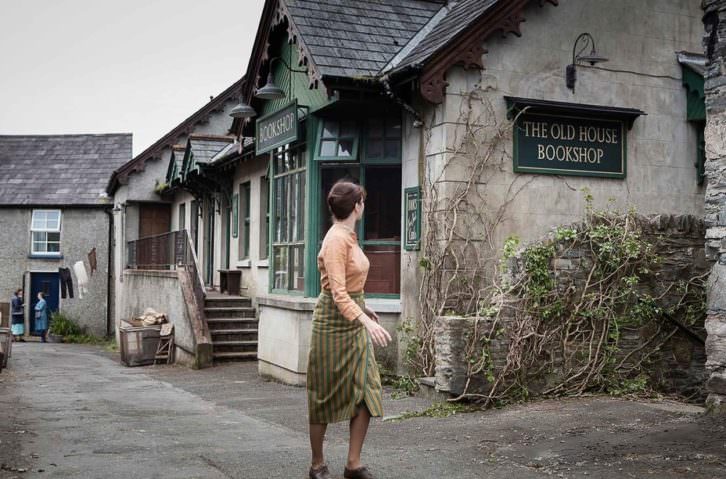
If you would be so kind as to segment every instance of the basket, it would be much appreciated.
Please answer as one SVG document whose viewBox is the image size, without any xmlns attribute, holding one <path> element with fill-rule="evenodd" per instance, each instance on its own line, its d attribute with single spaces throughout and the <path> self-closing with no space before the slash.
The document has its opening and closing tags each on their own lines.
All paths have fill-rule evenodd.
<svg viewBox="0 0 726 479">
<path fill-rule="evenodd" d="M 129 367 L 149 365 L 153 364 L 158 345 L 160 338 L 161 325 L 147 326 L 134 326 L 130 324 L 128 326 L 119 328 L 120 338 L 120 344 L 121 362 Z"/>
</svg>

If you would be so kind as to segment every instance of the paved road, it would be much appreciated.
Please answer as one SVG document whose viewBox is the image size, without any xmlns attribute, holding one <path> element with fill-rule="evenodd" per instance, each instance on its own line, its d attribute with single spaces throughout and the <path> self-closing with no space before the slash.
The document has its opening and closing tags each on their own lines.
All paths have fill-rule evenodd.
<svg viewBox="0 0 726 479">
<path fill-rule="evenodd" d="M 0 403 L 6 413 L 0 429 L 0 477 L 77 478 L 233 478 L 256 479 L 305 477 L 308 458 L 304 390 L 258 379 L 255 363 L 232 363 L 199 372 L 177 367 L 124 368 L 110 355 L 94 347 L 28 343 L 16 345 L 10 367 L 0 374 Z M 493 411 L 454 415 L 445 419 L 415 418 L 402 421 L 374 421 L 366 447 L 365 459 L 380 478 L 465 478 L 612 477 L 705 478 L 726 477 L 726 423 L 702 416 L 699 408 L 666 401 L 635 402 L 604 397 L 573 400 L 540 402 Z M 326 447 L 330 464 L 340 478 L 346 450 L 346 426 L 332 425 Z M 422 398 L 393 399 L 387 393 L 384 406 L 388 415 L 425 408 L 430 404 Z"/>
</svg>

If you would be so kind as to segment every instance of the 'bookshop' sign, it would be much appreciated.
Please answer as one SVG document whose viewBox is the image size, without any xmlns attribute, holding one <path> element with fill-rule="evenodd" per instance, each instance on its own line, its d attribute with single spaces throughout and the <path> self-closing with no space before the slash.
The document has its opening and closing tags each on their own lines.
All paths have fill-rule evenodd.
<svg viewBox="0 0 726 479">
<path fill-rule="evenodd" d="M 562 115 L 540 114 L 530 114 L 523 112 L 516 120 L 514 135 L 514 172 L 625 178 L 626 172 L 626 126 L 624 121 Z"/>
</svg>

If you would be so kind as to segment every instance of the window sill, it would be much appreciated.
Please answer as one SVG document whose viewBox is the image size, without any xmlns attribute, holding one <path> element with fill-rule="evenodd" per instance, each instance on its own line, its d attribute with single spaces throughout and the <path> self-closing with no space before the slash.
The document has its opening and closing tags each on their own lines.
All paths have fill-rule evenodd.
<svg viewBox="0 0 726 479">
<path fill-rule="evenodd" d="M 251 266 L 251 262 L 249 259 L 245 259 L 236 262 L 236 267 L 239 268 L 250 268 Z"/>
<path fill-rule="evenodd" d="M 30 254 L 29 254 L 28 257 L 30 259 L 51 260 L 60 260 L 64 259 L 62 254 L 54 255 Z"/>
<path fill-rule="evenodd" d="M 269 260 L 267 259 L 263 259 L 265 260 L 259 260 L 256 262 L 256 266 L 259 268 L 268 268 L 269 266 Z"/>
</svg>

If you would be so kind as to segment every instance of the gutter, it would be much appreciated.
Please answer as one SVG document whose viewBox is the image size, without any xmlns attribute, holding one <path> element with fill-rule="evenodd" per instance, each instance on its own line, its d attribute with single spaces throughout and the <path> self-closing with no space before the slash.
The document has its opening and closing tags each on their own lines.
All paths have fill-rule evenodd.
<svg viewBox="0 0 726 479">
<path fill-rule="evenodd" d="M 384 88 L 385 94 L 414 117 L 413 128 L 420 128 L 424 123 L 420 114 L 414 107 L 403 100 L 400 96 L 396 94 L 391 85 L 389 75 L 386 74 L 379 78 Z"/>
</svg>

